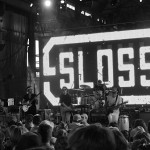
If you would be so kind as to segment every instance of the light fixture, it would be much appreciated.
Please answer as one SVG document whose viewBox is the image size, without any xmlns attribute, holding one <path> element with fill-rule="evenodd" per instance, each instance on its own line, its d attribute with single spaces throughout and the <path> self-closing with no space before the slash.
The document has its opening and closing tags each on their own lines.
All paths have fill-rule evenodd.
<svg viewBox="0 0 150 150">
<path fill-rule="evenodd" d="M 50 7 L 52 4 L 53 3 L 49 0 L 45 0 L 45 2 L 44 3 L 46 7 Z"/>
<path fill-rule="evenodd" d="M 65 3 L 65 0 L 61 0 L 60 3 L 63 4 Z"/>
<path fill-rule="evenodd" d="M 30 3 L 30 7 L 34 6 L 33 5 L 33 3 Z"/>
<path fill-rule="evenodd" d="M 60 8 L 59 6 L 60 10 L 66 10 L 66 0 L 60 0 Z"/>
</svg>

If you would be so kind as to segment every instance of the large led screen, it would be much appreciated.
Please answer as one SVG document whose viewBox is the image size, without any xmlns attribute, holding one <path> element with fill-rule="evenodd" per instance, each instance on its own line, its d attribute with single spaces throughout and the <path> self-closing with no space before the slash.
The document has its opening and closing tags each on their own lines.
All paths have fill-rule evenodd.
<svg viewBox="0 0 150 150">
<path fill-rule="evenodd" d="M 136 30 L 118 31 L 112 32 L 98 33 L 66 36 L 52 37 L 44 37 L 40 40 L 41 48 L 40 62 L 42 67 L 41 68 L 41 74 L 40 79 L 43 90 L 44 96 L 52 105 L 58 105 L 60 92 L 62 87 L 65 86 L 69 89 L 80 89 L 81 85 L 86 85 L 92 89 L 94 84 L 97 80 L 102 80 L 102 82 L 106 84 L 108 88 L 115 86 L 122 90 L 121 94 L 124 100 L 128 100 L 128 104 L 150 104 L 150 29 L 140 29 Z"/>
</svg>

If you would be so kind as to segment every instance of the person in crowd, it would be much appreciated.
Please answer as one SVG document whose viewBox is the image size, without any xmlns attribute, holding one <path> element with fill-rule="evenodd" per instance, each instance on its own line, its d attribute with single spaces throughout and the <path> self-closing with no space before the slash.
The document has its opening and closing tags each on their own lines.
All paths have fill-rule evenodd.
<svg viewBox="0 0 150 150">
<path fill-rule="evenodd" d="M 7 118 L 7 124 L 10 128 L 11 125 L 17 125 L 18 121 L 17 122 L 17 117 L 14 115 L 8 115 Z"/>
<path fill-rule="evenodd" d="M 130 139 L 130 132 L 126 130 L 122 130 L 121 132 L 124 136 L 126 139 L 127 140 L 129 141 Z"/>
<path fill-rule="evenodd" d="M 88 115 L 84 113 L 82 114 L 81 115 L 81 124 L 83 124 L 85 126 L 89 126 L 88 119 Z"/>
<path fill-rule="evenodd" d="M 150 143 L 150 137 L 149 133 L 145 132 L 139 131 L 134 135 L 133 140 L 143 139 L 144 138 L 146 142 L 146 144 Z"/>
<path fill-rule="evenodd" d="M 134 140 L 131 144 L 131 150 L 141 150 L 138 148 L 142 146 L 143 145 L 147 145 L 144 143 L 146 143 L 145 139 L 140 139 L 138 140 Z"/>
<path fill-rule="evenodd" d="M 42 146 L 42 144 L 40 136 L 38 134 L 31 132 L 26 132 L 28 133 L 23 133 L 25 134 L 21 135 L 21 137 L 15 149 L 16 150 L 25 150 L 31 148 L 38 147 Z"/>
<path fill-rule="evenodd" d="M 18 144 L 22 134 L 21 128 L 18 126 L 16 126 L 13 131 L 10 137 L 11 143 L 12 150 L 13 148 L 14 150 L 17 144 Z"/>
<path fill-rule="evenodd" d="M 133 126 L 130 132 L 130 141 L 132 141 L 134 136 L 135 136 L 136 133 L 140 131 L 141 132 L 147 132 L 147 126 L 144 120 L 142 119 L 136 119 L 134 122 Z"/>
<path fill-rule="evenodd" d="M 112 91 L 111 89 L 110 91 L 107 97 L 106 96 L 106 101 L 105 105 L 107 112 L 107 113 L 109 124 L 113 122 L 117 123 L 118 125 L 118 121 L 120 112 L 119 108 L 120 109 L 121 104 L 123 104 L 123 99 L 118 93 L 118 89 L 116 87 L 112 87 Z"/>
<path fill-rule="evenodd" d="M 33 124 L 33 115 L 31 114 L 27 114 L 25 118 L 25 122 L 23 126 L 28 129 L 29 132 L 34 125 Z"/>
<path fill-rule="evenodd" d="M 30 131 L 32 132 L 36 132 L 37 133 L 39 125 L 41 122 L 41 116 L 38 114 L 37 114 L 33 116 L 33 126 Z"/>
<path fill-rule="evenodd" d="M 112 128 L 112 132 L 114 133 L 116 144 L 116 150 L 129 150 L 130 148 L 129 142 L 127 140 L 124 136 L 119 130 L 118 128 Z"/>
<path fill-rule="evenodd" d="M 100 122 L 96 122 L 91 125 L 94 125 L 99 127 L 103 127 L 103 126 Z"/>
<path fill-rule="evenodd" d="M 1 131 L 0 132 L 0 150 L 5 150 L 4 142 L 5 138 L 5 134 Z"/>
<path fill-rule="evenodd" d="M 144 150 L 145 147 L 145 149 L 149 147 L 146 146 L 149 145 L 150 141 L 150 137 L 149 133 L 140 131 L 139 131 L 134 135 L 132 145 L 132 150 Z"/>
<path fill-rule="evenodd" d="M 139 126 L 144 127 L 142 128 L 146 131 L 144 132 L 148 132 L 147 126 L 144 120 L 142 119 L 135 119 L 133 126 L 133 129 Z"/>
<path fill-rule="evenodd" d="M 38 129 L 38 133 L 40 134 L 42 142 L 42 146 L 46 148 L 50 148 L 48 149 L 52 150 L 55 148 L 50 144 L 50 141 L 52 137 L 53 128 L 54 128 L 50 121 L 46 120 L 45 120 L 41 122 Z"/>
<path fill-rule="evenodd" d="M 116 150 L 116 146 L 115 139 L 113 132 L 109 128 L 103 127 L 96 125 L 91 125 L 86 127 L 80 128 L 77 130 L 69 137 L 68 142 L 68 147 L 69 149 L 78 150 Z"/>
<path fill-rule="evenodd" d="M 14 134 L 14 131 L 16 127 L 17 129 L 17 125 L 13 125 L 15 124 L 12 125 L 7 127 L 6 132 L 5 146 L 5 149 L 7 150 L 12 149 L 12 144 L 11 140 Z"/>
<path fill-rule="evenodd" d="M 82 127 L 83 127 L 83 124 L 81 124 L 82 119 L 80 114 L 75 114 L 73 117 L 73 122 L 69 124 L 69 129 L 70 131 L 68 132 L 74 132 L 77 128 Z"/>
<path fill-rule="evenodd" d="M 53 131 L 53 134 L 56 138 L 60 129 L 61 130 L 62 129 L 67 131 L 68 133 L 68 124 L 62 121 L 56 126 L 55 127 Z"/>
<path fill-rule="evenodd" d="M 23 102 L 22 100 L 23 108 L 22 106 L 23 110 L 23 115 L 24 113 L 23 117 L 27 115 L 28 114 L 32 114 L 33 116 L 37 113 L 37 109 L 36 106 L 38 102 L 36 98 L 37 96 L 37 95 L 33 93 L 33 90 L 31 86 L 27 87 L 27 89 L 26 93 L 23 97 Z"/>
<path fill-rule="evenodd" d="M 71 113 L 73 108 L 72 107 L 72 103 L 70 93 L 69 95 L 67 87 L 64 86 L 62 89 L 62 92 L 60 96 L 60 101 L 59 102 L 61 106 L 60 105 L 60 109 L 62 120 L 62 121 L 68 123 L 69 124 L 70 123 Z"/>
<path fill-rule="evenodd" d="M 55 150 L 66 150 L 66 149 L 68 145 L 68 141 L 67 134 L 68 134 L 66 130 L 62 129 L 61 128 L 58 132 L 58 134 L 56 138 L 57 138 L 55 145 Z"/>
<path fill-rule="evenodd" d="M 15 125 L 11 125 L 11 126 L 7 128 L 8 132 L 8 133 L 5 144 L 5 150 L 8 150 L 15 149 L 16 145 L 17 145 L 21 137 L 21 135 L 28 132 L 28 130 L 22 126 L 18 125 L 20 126 Z"/>
<path fill-rule="evenodd" d="M 109 128 L 113 127 L 114 129 L 114 127 L 117 128 L 118 128 L 118 124 L 116 122 L 113 122 L 109 123 Z"/>
</svg>

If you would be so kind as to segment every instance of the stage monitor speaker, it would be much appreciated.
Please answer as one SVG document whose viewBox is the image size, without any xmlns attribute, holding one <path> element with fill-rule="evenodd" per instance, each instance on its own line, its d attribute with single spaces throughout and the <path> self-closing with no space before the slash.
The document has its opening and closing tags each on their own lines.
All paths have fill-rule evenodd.
<svg viewBox="0 0 150 150">
<path fill-rule="evenodd" d="M 139 117 L 139 119 L 143 119 L 144 120 L 147 125 L 148 123 L 148 122 L 150 119 L 150 112 L 140 112 Z"/>
</svg>

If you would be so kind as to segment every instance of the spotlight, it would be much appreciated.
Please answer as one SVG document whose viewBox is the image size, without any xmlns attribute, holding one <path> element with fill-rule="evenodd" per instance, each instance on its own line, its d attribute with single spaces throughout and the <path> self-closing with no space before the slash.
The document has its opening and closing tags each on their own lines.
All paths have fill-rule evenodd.
<svg viewBox="0 0 150 150">
<path fill-rule="evenodd" d="M 98 23 L 100 20 L 98 17 L 97 19 Z"/>
<path fill-rule="evenodd" d="M 60 3 L 63 4 L 65 3 L 65 0 L 61 0 Z"/>
<path fill-rule="evenodd" d="M 66 10 L 66 0 L 60 0 L 60 8 L 59 6 L 60 10 Z"/>
<path fill-rule="evenodd" d="M 45 0 L 45 2 L 44 3 L 46 7 L 50 7 L 52 4 L 53 3 L 49 0 Z"/>
<path fill-rule="evenodd" d="M 31 8 L 33 5 L 33 3 L 31 3 L 30 6 Z"/>
</svg>

